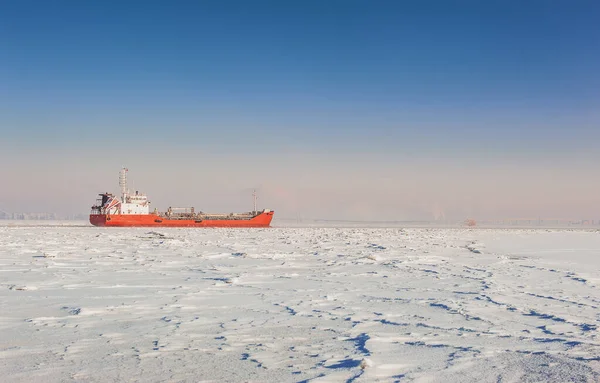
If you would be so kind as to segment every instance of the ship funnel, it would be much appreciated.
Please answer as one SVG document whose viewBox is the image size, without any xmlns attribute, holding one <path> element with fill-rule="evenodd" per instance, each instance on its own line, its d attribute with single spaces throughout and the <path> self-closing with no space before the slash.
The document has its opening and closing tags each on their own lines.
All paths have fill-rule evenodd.
<svg viewBox="0 0 600 383">
<path fill-rule="evenodd" d="M 126 199 L 126 195 L 128 194 L 127 185 L 127 175 L 128 169 L 123 167 L 120 172 L 119 177 L 119 185 L 121 189 L 121 197 L 124 202 Z"/>
</svg>

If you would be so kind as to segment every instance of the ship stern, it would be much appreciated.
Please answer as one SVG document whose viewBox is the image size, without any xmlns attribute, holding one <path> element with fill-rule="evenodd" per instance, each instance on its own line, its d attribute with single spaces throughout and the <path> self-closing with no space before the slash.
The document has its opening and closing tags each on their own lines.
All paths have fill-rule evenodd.
<svg viewBox="0 0 600 383">
<path fill-rule="evenodd" d="M 103 227 L 106 226 L 106 215 L 104 214 L 90 214 L 89 219 L 90 223 L 95 226 L 99 227 Z"/>
</svg>

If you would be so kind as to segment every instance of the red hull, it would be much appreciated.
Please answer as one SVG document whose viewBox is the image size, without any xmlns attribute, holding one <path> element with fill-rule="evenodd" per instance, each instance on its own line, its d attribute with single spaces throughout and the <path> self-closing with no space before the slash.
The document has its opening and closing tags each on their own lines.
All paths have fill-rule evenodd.
<svg viewBox="0 0 600 383">
<path fill-rule="evenodd" d="M 192 220 L 176 220 L 164 218 L 154 214 L 134 215 L 129 214 L 125 215 L 117 214 L 113 215 L 95 214 L 90 214 L 90 223 L 95 226 L 104 227 L 243 227 L 248 228 L 269 227 L 274 214 L 273 210 L 268 212 L 264 212 L 249 220 L 204 220 L 200 221 Z"/>
</svg>

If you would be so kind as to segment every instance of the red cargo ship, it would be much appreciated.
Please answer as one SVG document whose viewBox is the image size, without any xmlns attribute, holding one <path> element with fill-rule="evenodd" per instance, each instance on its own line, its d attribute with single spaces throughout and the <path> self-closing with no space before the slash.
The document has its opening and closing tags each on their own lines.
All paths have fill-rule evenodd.
<svg viewBox="0 0 600 383">
<path fill-rule="evenodd" d="M 128 227 L 244 227 L 248 228 L 269 227 L 273 216 L 274 212 L 267 209 L 260 211 L 256 210 L 256 193 L 254 193 L 254 211 L 242 213 L 216 214 L 206 213 L 200 211 L 196 212 L 194 208 L 176 208 L 170 207 L 165 213 L 159 213 L 156 209 L 150 213 L 149 202 L 146 195 L 136 191 L 135 194 L 130 193 L 127 187 L 127 169 L 123 168 L 120 173 L 119 182 L 121 189 L 121 199 L 110 193 L 100 193 L 96 204 L 91 208 L 90 223 L 95 226 Z"/>
</svg>

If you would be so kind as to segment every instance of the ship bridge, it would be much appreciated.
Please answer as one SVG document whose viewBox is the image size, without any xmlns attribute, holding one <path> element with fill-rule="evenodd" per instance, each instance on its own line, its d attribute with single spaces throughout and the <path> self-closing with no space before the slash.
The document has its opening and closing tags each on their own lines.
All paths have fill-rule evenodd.
<svg viewBox="0 0 600 383">
<path fill-rule="evenodd" d="M 144 214 L 149 214 L 149 205 L 150 203 L 147 196 L 136 191 L 134 195 L 124 194 L 123 202 L 121 204 L 120 214 L 133 214 L 137 215 Z"/>
</svg>

